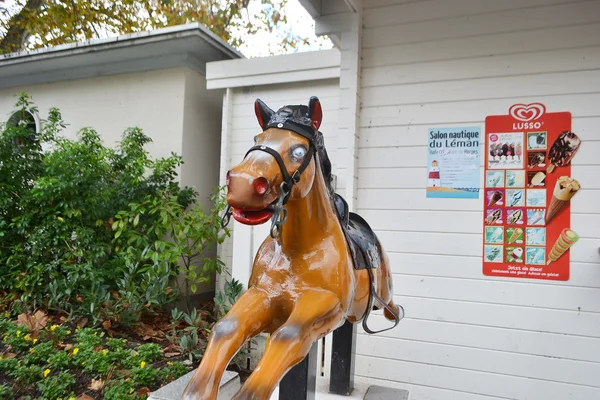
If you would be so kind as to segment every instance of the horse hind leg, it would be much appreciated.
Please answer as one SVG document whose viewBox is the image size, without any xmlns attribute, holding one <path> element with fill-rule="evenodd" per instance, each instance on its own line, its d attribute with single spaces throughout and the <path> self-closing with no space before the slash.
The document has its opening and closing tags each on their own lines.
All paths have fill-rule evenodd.
<svg viewBox="0 0 600 400">
<path fill-rule="evenodd" d="M 379 295 L 384 302 L 386 302 L 387 306 L 393 310 L 394 314 L 392 312 L 382 305 L 377 305 L 377 308 L 383 308 L 385 318 L 391 321 L 395 321 L 397 317 L 403 318 L 403 311 L 399 306 L 394 303 L 394 298 L 393 279 L 389 260 L 380 243 L 383 261 L 383 262 L 379 269 L 378 268 Z"/>
</svg>

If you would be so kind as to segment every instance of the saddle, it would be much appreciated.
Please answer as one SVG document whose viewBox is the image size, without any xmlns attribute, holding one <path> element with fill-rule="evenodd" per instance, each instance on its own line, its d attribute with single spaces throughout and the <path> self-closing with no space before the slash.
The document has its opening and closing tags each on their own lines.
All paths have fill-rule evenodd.
<svg viewBox="0 0 600 400">
<path fill-rule="evenodd" d="M 334 194 L 334 202 L 337 214 L 350 249 L 352 256 L 354 268 L 358 270 L 370 268 L 374 269 L 378 267 L 382 264 L 382 252 L 375 234 L 367 222 L 359 215 L 349 211 L 348 205 L 344 198 L 338 194 Z"/>
</svg>

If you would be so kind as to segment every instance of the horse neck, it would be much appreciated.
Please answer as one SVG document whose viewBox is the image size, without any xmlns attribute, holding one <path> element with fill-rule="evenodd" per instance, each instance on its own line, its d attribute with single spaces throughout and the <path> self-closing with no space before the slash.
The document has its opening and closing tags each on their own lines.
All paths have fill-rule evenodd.
<svg viewBox="0 0 600 400">
<path fill-rule="evenodd" d="M 286 206 L 288 213 L 287 221 L 282 225 L 280 241 L 283 250 L 287 255 L 303 251 L 311 247 L 314 243 L 319 242 L 326 236 L 331 234 L 336 227 L 336 218 L 324 179 L 319 166 L 317 165 L 314 181 L 311 189 L 305 197 L 298 199 L 290 199 Z"/>
</svg>

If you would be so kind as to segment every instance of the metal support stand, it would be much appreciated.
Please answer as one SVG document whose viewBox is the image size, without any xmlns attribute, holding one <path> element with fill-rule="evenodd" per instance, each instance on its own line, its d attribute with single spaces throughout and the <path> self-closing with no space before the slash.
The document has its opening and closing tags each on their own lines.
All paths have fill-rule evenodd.
<svg viewBox="0 0 600 400">
<path fill-rule="evenodd" d="M 330 393 L 341 395 L 350 395 L 354 388 L 355 355 L 356 335 L 356 325 L 347 321 L 340 327 L 333 332 L 332 351 L 330 378 L 330 384 L 329 389 Z"/>
<path fill-rule="evenodd" d="M 318 357 L 318 343 L 314 342 L 309 353 L 301 362 L 290 369 L 280 382 L 279 387 L 279 400 L 315 400 L 316 386 L 317 363 Z"/>
</svg>

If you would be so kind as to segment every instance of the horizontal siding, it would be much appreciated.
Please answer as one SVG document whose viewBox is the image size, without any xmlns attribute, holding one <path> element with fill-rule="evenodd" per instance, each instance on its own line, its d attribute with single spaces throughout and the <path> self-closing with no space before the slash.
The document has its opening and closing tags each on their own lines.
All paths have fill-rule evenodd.
<svg viewBox="0 0 600 400">
<path fill-rule="evenodd" d="M 365 1 L 358 169 L 357 211 L 374 227 L 389 257 L 392 268 L 396 301 L 405 308 L 406 318 L 396 329 L 372 336 L 358 330 L 356 374 L 379 384 L 410 389 L 412 400 L 435 399 L 545 399 L 552 400 L 600 398 L 600 273 L 600 230 L 600 157 L 600 26 L 600 1 L 559 0 L 481 1 L 477 0 Z M 572 164 L 571 175 L 579 180 L 583 187 L 571 202 L 571 226 L 582 237 L 572 249 L 569 281 L 534 280 L 484 276 L 482 272 L 482 199 L 425 199 L 428 128 L 474 125 L 483 128 L 486 115 L 506 114 L 510 104 L 543 101 L 549 112 L 570 111 L 573 116 L 573 129 L 584 141 Z M 374 328 L 383 328 L 388 323 L 376 311 L 370 321 Z M 348 150 L 338 149 L 338 157 Z"/>
<path fill-rule="evenodd" d="M 483 34 L 475 37 L 457 38 L 449 38 L 445 37 L 435 41 L 398 44 L 363 48 L 363 65 L 365 69 L 376 66 L 397 65 L 430 61 L 445 61 L 462 58 L 489 57 L 495 57 L 507 54 L 524 54 L 549 50 L 558 50 L 598 45 L 600 39 L 597 34 L 600 17 L 588 23 L 570 24 L 566 23 L 555 25 L 547 24 L 535 29 L 527 29 L 525 33 L 521 31 L 510 31 L 500 34 Z M 495 41 L 491 50 L 489 46 L 491 40 Z"/>
<path fill-rule="evenodd" d="M 495 14 L 500 11 L 526 10 L 549 4 L 547 0 L 530 0 L 526 1 L 520 0 L 485 1 L 479 0 L 445 0 L 425 0 L 427 1 L 397 2 L 401 4 L 391 4 L 387 7 L 367 8 L 364 14 L 363 22 L 365 28 L 378 28 L 403 24 L 417 23 L 455 17 L 463 17 L 469 20 L 477 14 Z M 556 4 L 577 2 L 582 0 L 554 0 Z M 464 11 L 468 10 L 467 16 Z"/>
<path fill-rule="evenodd" d="M 274 110 L 289 104 L 307 104 L 311 96 L 316 96 L 320 99 L 323 109 L 323 121 L 320 128 L 325 138 L 325 143 L 335 172 L 337 157 L 337 117 L 339 106 L 339 79 L 305 82 L 290 84 L 279 84 L 233 89 L 231 128 L 231 141 L 229 145 L 229 151 L 231 162 L 230 168 L 241 161 L 249 148 L 253 146 L 253 138 L 261 131 L 254 113 L 254 102 L 258 97 Z M 270 227 L 269 223 L 254 227 L 243 226 L 232 220 L 236 227 L 236 234 L 234 238 L 232 261 L 234 267 L 233 276 L 247 281 L 252 265 L 253 259 L 262 241 L 268 236 Z"/>
<path fill-rule="evenodd" d="M 467 37 L 505 33 L 517 31 L 525 31 L 552 26 L 562 26 L 598 22 L 600 18 L 597 0 L 575 1 L 564 1 L 546 6 L 523 8 L 529 1 L 514 2 L 522 5 L 518 9 L 489 13 L 471 14 L 471 10 L 462 7 L 463 15 L 456 17 L 439 20 L 429 20 L 406 24 L 399 23 L 389 26 L 379 26 L 364 29 L 363 38 L 363 47 L 371 47 L 416 42 L 424 42 L 443 39 Z M 426 12 L 431 12 L 437 8 L 434 3 L 427 6 Z M 547 0 L 545 4 L 556 3 L 556 0 Z M 394 16 L 403 14 L 401 10 Z M 453 4 L 446 1 L 445 4 Z"/>
</svg>

